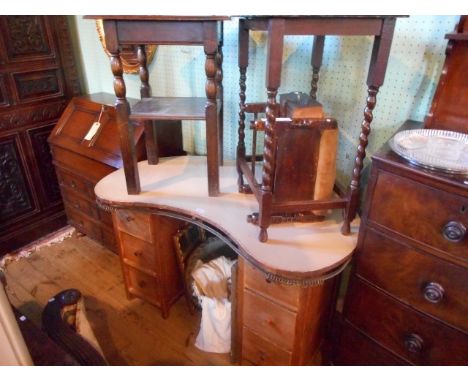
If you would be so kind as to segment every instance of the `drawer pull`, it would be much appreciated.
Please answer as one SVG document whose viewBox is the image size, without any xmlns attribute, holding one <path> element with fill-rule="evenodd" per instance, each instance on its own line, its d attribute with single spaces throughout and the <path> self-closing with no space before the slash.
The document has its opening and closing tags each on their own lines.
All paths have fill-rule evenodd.
<svg viewBox="0 0 468 382">
<path fill-rule="evenodd" d="M 404 341 L 405 348 L 410 352 L 413 353 L 419 353 L 423 350 L 424 343 L 423 339 L 417 334 L 412 333 L 407 336 L 406 337 Z"/>
<path fill-rule="evenodd" d="M 74 207 L 79 210 L 80 208 L 80 204 L 78 203 L 76 203 L 75 202 Z"/>
<path fill-rule="evenodd" d="M 146 283 L 145 281 L 138 281 L 137 283 L 140 288 L 143 289 L 145 288 L 147 284 Z"/>
<path fill-rule="evenodd" d="M 135 220 L 135 218 L 131 216 L 126 216 L 126 218 L 125 218 L 127 222 L 131 222 L 131 221 Z"/>
<path fill-rule="evenodd" d="M 443 298 L 445 293 L 444 288 L 439 284 L 434 282 L 430 282 L 425 285 L 423 292 L 424 297 L 427 301 L 435 304 L 440 302 Z"/>
<path fill-rule="evenodd" d="M 72 188 L 75 189 L 76 188 L 76 184 L 74 180 L 72 180 L 71 183 L 70 182 Z"/>
<path fill-rule="evenodd" d="M 454 221 L 450 221 L 444 226 L 443 231 L 443 237 L 448 241 L 456 243 L 461 241 L 464 239 L 466 232 L 466 227 L 460 222 Z"/>
<path fill-rule="evenodd" d="M 134 252 L 134 256 L 139 257 L 141 257 L 143 255 L 143 251 L 139 250 L 138 250 Z"/>
</svg>

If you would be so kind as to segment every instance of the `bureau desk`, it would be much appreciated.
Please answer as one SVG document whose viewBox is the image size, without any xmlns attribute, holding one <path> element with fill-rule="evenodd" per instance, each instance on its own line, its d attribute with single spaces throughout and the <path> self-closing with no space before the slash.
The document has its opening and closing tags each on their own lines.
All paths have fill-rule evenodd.
<svg viewBox="0 0 468 382">
<path fill-rule="evenodd" d="M 120 247 L 124 276 L 133 288 L 130 292 L 160 307 L 168 313 L 169 306 L 183 292 L 176 282 L 179 278 L 175 261 L 167 250 L 167 225 L 164 218 L 173 223 L 171 229 L 176 230 L 179 221 L 186 221 L 199 225 L 223 240 L 239 255 L 237 270 L 233 276 L 233 296 L 232 353 L 234 361 L 243 364 L 270 365 L 299 365 L 317 362 L 334 299 L 334 293 L 339 275 L 349 261 L 357 241 L 358 222 L 353 222 L 351 235 L 344 236 L 340 234 L 341 215 L 337 211 L 321 222 L 309 223 L 288 223 L 271 226 L 268 244 L 257 241 L 256 227 L 245 223 L 245 216 L 256 210 L 255 196 L 237 193 L 237 174 L 235 163 L 228 163 L 220 169 L 220 194 L 218 198 L 210 198 L 207 193 L 205 157 L 186 156 L 163 159 L 157 167 L 149 165 L 146 161 L 138 164 L 141 182 L 141 192 L 137 195 L 127 195 L 124 171 L 121 169 L 103 178 L 94 188 L 100 207 L 112 212 Z M 131 260 L 135 253 L 144 260 Z"/>
</svg>

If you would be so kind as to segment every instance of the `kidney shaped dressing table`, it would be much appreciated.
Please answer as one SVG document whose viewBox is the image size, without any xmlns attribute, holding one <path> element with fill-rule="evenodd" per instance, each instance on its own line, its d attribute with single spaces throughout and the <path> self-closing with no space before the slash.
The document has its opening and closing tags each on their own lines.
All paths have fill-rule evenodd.
<svg viewBox="0 0 468 382">
<path fill-rule="evenodd" d="M 287 223 L 271 227 L 269 243 L 258 243 L 256 228 L 245 223 L 245 216 L 255 211 L 256 203 L 254 195 L 238 194 L 237 189 L 237 175 L 235 163 L 227 164 L 220 169 L 220 196 L 214 199 L 208 196 L 206 178 L 206 157 L 185 156 L 163 159 L 158 166 L 151 166 L 145 161 L 138 164 L 142 191 L 137 195 L 128 195 L 123 168 L 107 176 L 96 185 L 95 191 L 99 206 L 112 212 L 119 245 L 127 291 L 160 307 L 167 314 L 170 304 L 181 295 L 175 257 L 165 249 L 169 242 L 162 240 L 168 229 L 175 230 L 181 222 L 186 221 L 199 225 L 225 241 L 239 255 L 238 268 L 233 281 L 233 331 L 232 352 L 236 363 L 267 365 L 309 364 L 316 358 L 325 335 L 325 328 L 332 304 L 337 277 L 348 262 L 356 245 L 358 222 L 353 223 L 351 236 L 340 235 L 341 214 L 335 213 L 322 222 L 308 223 Z"/>
</svg>

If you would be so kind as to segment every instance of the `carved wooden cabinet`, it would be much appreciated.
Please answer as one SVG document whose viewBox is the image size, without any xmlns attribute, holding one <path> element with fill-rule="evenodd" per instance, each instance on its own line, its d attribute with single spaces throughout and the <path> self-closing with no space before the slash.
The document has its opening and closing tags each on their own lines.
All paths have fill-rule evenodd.
<svg viewBox="0 0 468 382">
<path fill-rule="evenodd" d="M 283 283 L 269 279 L 262 271 L 248 263 L 243 258 L 239 258 L 238 270 L 236 282 L 236 294 L 233 318 L 233 353 L 235 361 L 244 365 L 296 365 L 321 364 L 321 346 L 324 340 L 324 335 L 329 316 L 335 280 L 330 279 L 308 286 Z"/>
<path fill-rule="evenodd" d="M 71 44 L 66 16 L 2 16 L 0 20 L 0 256 L 44 235 L 64 225 L 66 221 L 59 189 L 47 141 L 49 134 L 71 97 L 80 93 L 80 86 Z"/>
<path fill-rule="evenodd" d="M 334 363 L 341 365 L 396 365 L 403 364 L 426 365 L 468 365 L 468 285 L 468 238 L 466 232 L 468 225 L 468 186 L 464 177 L 450 176 L 432 172 L 413 166 L 385 147 L 373 157 L 372 169 L 356 252 L 355 264 L 343 312 L 344 318 L 340 338 L 335 349 Z"/>
<path fill-rule="evenodd" d="M 160 216 L 146 212 L 130 209 L 115 209 L 112 213 L 124 278 L 125 285 L 128 298 L 138 297 L 160 308 L 163 318 L 168 318 L 170 306 L 182 295 L 183 291 L 182 279 L 177 262 L 173 241 L 173 237 L 179 228 L 185 225 L 183 221 Z"/>
</svg>

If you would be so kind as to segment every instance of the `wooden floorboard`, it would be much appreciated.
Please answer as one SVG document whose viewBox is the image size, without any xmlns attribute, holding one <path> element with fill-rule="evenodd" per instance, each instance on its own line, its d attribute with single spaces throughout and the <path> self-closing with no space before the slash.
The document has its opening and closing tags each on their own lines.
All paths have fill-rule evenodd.
<svg viewBox="0 0 468 382">
<path fill-rule="evenodd" d="M 159 309 L 138 299 L 128 300 L 125 292 L 119 257 L 87 237 L 76 234 L 60 243 L 41 248 L 30 256 L 10 263 L 6 266 L 7 292 L 11 302 L 19 311 L 40 327 L 41 311 L 51 297 L 62 290 L 69 288 L 79 289 L 85 297 L 87 316 L 106 357 L 110 365 L 230 365 L 229 356 L 225 354 L 217 354 L 202 352 L 193 345 L 198 329 L 200 315 L 190 315 L 184 299 L 180 299 L 171 309 L 169 319 L 163 320 Z"/>
</svg>

